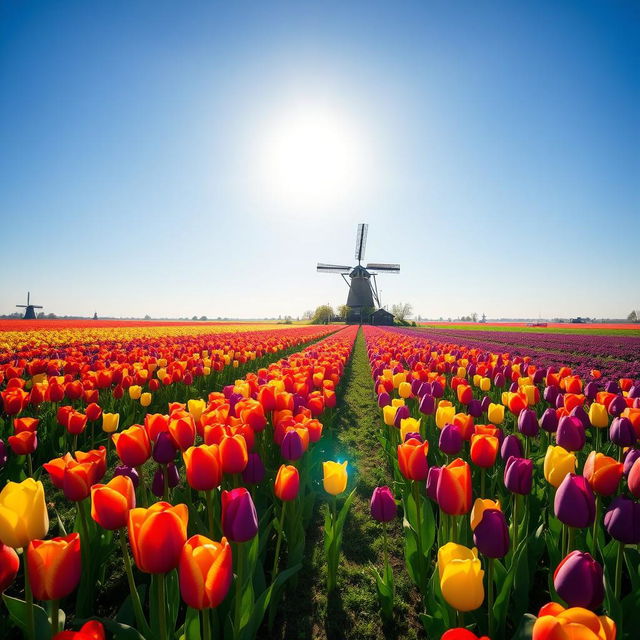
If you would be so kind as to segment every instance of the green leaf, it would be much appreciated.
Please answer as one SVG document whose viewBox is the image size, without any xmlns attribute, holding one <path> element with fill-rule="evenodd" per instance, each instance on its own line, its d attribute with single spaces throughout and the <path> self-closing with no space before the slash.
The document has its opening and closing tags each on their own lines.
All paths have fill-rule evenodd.
<svg viewBox="0 0 640 640">
<path fill-rule="evenodd" d="M 190 607 L 187 607 L 186 617 L 184 627 L 184 634 L 183 636 L 184 640 L 201 640 L 200 619 L 199 611 Z M 209 616 L 209 611 L 205 609 L 205 614 Z"/>
<path fill-rule="evenodd" d="M 2 598 L 7 608 L 11 619 L 26 635 L 28 606 L 25 601 L 2 594 Z M 40 606 L 33 604 L 33 610 L 35 635 L 37 640 L 49 640 L 51 633 L 51 629 L 47 612 Z"/>
</svg>

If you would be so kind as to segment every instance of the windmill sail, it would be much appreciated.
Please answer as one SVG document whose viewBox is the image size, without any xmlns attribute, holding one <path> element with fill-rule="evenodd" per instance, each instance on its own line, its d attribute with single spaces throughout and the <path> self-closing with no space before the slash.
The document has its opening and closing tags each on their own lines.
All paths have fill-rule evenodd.
<svg viewBox="0 0 640 640">
<path fill-rule="evenodd" d="M 400 272 L 400 264 L 380 263 L 368 263 L 365 268 L 373 272 L 396 273 L 396 274 Z"/>
<path fill-rule="evenodd" d="M 322 263 L 317 263 L 317 271 L 322 272 L 335 273 L 344 274 L 346 275 L 350 273 L 353 267 L 341 265 L 337 265 Z"/>
<path fill-rule="evenodd" d="M 368 224 L 362 223 L 358 225 L 356 244 L 355 255 L 356 260 L 360 263 L 364 258 L 368 229 Z"/>
</svg>

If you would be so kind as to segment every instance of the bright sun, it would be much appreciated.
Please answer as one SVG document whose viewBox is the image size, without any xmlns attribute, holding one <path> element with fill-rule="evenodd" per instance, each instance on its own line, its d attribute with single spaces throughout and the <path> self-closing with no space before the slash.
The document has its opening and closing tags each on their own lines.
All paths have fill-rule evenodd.
<svg viewBox="0 0 640 640">
<path fill-rule="evenodd" d="M 338 113 L 320 108 L 304 107 L 280 115 L 269 127 L 263 150 L 263 174 L 267 191 L 279 204 L 297 207 L 329 206 L 338 204 L 354 194 L 360 186 L 363 172 L 363 155 L 355 126 Z"/>
</svg>

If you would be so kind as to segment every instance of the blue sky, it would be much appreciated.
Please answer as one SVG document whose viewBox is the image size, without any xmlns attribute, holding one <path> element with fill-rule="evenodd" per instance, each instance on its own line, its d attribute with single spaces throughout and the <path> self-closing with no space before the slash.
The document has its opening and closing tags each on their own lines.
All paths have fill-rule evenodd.
<svg viewBox="0 0 640 640">
<path fill-rule="evenodd" d="M 347 290 L 340 277 L 315 273 L 316 261 L 352 262 L 357 222 L 370 223 L 367 260 L 401 263 L 402 274 L 381 279 L 383 305 L 408 300 L 422 317 L 455 317 L 475 311 L 491 317 L 623 316 L 640 305 L 637 269 L 640 222 L 640 7 L 637 2 L 325 2 L 321 3 L 105 2 L 27 2 L 8 0 L 0 5 L 0 214 L 3 254 L 0 313 L 10 313 L 28 289 L 47 311 L 63 314 L 241 317 L 297 315 L 324 302 L 342 304 Z M 284 157 L 296 180 L 273 171 L 282 141 L 299 141 L 293 121 L 327 125 L 304 146 L 305 159 Z M 318 181 L 308 171 L 324 158 Z"/>
</svg>

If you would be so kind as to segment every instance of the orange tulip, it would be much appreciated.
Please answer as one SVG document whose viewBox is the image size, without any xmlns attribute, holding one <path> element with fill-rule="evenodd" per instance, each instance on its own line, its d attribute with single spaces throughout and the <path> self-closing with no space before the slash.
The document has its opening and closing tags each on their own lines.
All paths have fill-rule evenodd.
<svg viewBox="0 0 640 640">
<path fill-rule="evenodd" d="M 116 448 L 116 452 L 123 463 L 128 466 L 135 467 L 142 465 L 151 456 L 151 444 L 146 431 L 141 425 L 134 425 L 118 433 L 115 433 L 111 436 Z"/>
<path fill-rule="evenodd" d="M 215 444 L 208 445 L 204 444 L 202 445 L 189 447 L 183 454 L 183 459 L 185 463 L 187 481 L 190 487 L 198 491 L 209 491 L 219 486 L 222 479 L 222 464 L 219 446 Z"/>
<path fill-rule="evenodd" d="M 67 431 L 72 435 L 77 435 L 82 433 L 86 429 L 87 423 L 87 417 L 86 415 L 76 411 L 71 411 L 68 416 L 66 427 Z"/>
<path fill-rule="evenodd" d="M 36 431 L 39 423 L 39 419 L 34 418 L 30 417 L 23 417 L 19 418 L 14 418 L 14 433 L 17 434 L 25 431 L 34 432 Z"/>
<path fill-rule="evenodd" d="M 246 468 L 248 461 L 248 450 L 246 441 L 242 435 L 234 435 L 232 436 L 225 436 L 220 443 L 220 454 L 222 465 L 222 471 L 225 473 L 240 473 Z"/>
<path fill-rule="evenodd" d="M 187 539 L 188 509 L 184 503 L 173 506 L 166 502 L 157 502 L 147 509 L 143 508 L 136 508 L 129 511 L 128 524 L 129 541 L 137 567 L 143 572 L 155 574 L 166 573 L 178 567 L 181 551 Z"/>
<path fill-rule="evenodd" d="M 464 384 L 460 384 L 456 387 L 456 391 L 458 400 L 461 404 L 467 405 L 473 398 L 473 391 L 471 387 L 465 382 Z"/>
<path fill-rule="evenodd" d="M 598 616 L 590 610 L 579 607 L 574 607 L 566 609 L 558 603 L 551 602 L 542 607 L 534 624 L 532 634 L 532 640 L 616 640 L 616 626 L 613 620 L 605 616 Z"/>
<path fill-rule="evenodd" d="M 468 513 L 471 508 L 472 495 L 471 476 L 471 471 L 468 463 L 458 457 L 448 465 L 442 467 L 437 487 L 437 501 L 441 509 L 446 513 L 452 515 L 460 515 Z"/>
<path fill-rule="evenodd" d="M 161 414 L 145 414 L 144 426 L 151 441 L 155 442 L 160 432 L 165 432 L 169 430 L 169 416 Z"/>
<path fill-rule="evenodd" d="M 298 469 L 292 465 L 283 465 L 279 468 L 274 485 L 274 492 L 277 498 L 283 501 L 287 501 L 294 500 L 298 495 L 300 479 Z"/>
<path fill-rule="evenodd" d="M 591 451 L 585 462 L 583 470 L 583 474 L 589 483 L 593 491 L 603 496 L 608 496 L 613 495 L 616 491 L 624 469 L 623 464 L 610 457 L 595 451 Z"/>
<path fill-rule="evenodd" d="M 478 434 L 474 434 L 471 438 L 470 456 L 473 463 L 479 467 L 486 468 L 494 466 L 500 446 L 498 438 L 492 435 Z"/>
<path fill-rule="evenodd" d="M 172 416 L 169 422 L 169 432 L 176 447 L 183 451 L 192 446 L 193 446 L 196 435 L 196 428 L 194 419 L 189 413 L 180 417 L 176 418 Z"/>
<path fill-rule="evenodd" d="M 128 513 L 136 505 L 134 484 L 128 476 L 118 475 L 106 484 L 95 484 L 91 489 L 91 516 L 101 527 L 107 530 L 114 530 L 126 527 L 128 520 Z"/>
<path fill-rule="evenodd" d="M 33 431 L 21 431 L 15 435 L 9 436 L 7 441 L 14 454 L 19 455 L 29 455 L 34 453 L 38 445 L 37 432 Z"/>
<path fill-rule="evenodd" d="M 422 442 L 415 438 L 411 438 L 397 447 L 398 458 L 398 462 L 402 475 L 409 480 L 417 480 L 422 481 L 426 480 L 428 473 L 428 468 L 427 457 L 429 445 L 428 441 Z"/>
<path fill-rule="evenodd" d="M 34 597 L 39 600 L 57 600 L 70 594 L 78 585 L 81 573 L 81 545 L 79 533 L 73 533 L 65 537 L 57 537 L 50 540 L 34 540 L 30 542 L 27 551 L 27 568 Z"/>
<path fill-rule="evenodd" d="M 178 570 L 179 574 L 180 591 L 185 604 L 195 609 L 215 608 L 224 600 L 231 585 L 233 577 L 232 558 L 232 551 L 227 539 L 223 537 L 219 543 L 201 535 L 194 535 L 186 541 L 180 555 Z"/>
<path fill-rule="evenodd" d="M 89 460 L 82 462 L 75 460 L 71 454 L 67 453 L 63 457 L 54 459 L 42 466 L 49 474 L 52 482 L 55 486 L 63 491 L 67 499 L 76 502 L 83 500 L 89 496 L 91 487 L 99 478 L 100 469 L 97 462 Z"/>
</svg>

